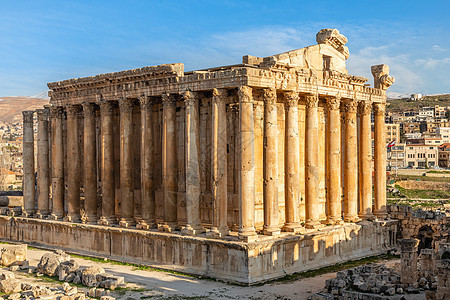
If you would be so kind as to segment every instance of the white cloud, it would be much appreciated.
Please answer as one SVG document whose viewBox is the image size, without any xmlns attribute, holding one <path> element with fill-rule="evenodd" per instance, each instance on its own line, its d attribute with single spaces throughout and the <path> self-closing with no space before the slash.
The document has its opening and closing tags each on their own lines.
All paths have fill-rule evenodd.
<svg viewBox="0 0 450 300">
<path fill-rule="evenodd" d="M 439 66 L 442 66 L 442 64 L 449 64 L 450 62 L 450 57 L 439 59 L 434 59 L 429 57 L 425 59 L 416 59 L 415 62 L 417 65 L 422 66 L 426 69 L 434 69 Z"/>
<path fill-rule="evenodd" d="M 441 46 L 437 45 L 432 45 L 431 50 L 435 51 L 444 52 L 448 50 L 442 48 Z"/>
</svg>

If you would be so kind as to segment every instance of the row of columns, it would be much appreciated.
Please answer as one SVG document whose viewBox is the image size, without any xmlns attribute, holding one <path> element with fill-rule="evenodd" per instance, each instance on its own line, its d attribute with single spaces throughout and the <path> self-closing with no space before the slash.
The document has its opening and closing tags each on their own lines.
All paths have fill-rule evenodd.
<svg viewBox="0 0 450 300">
<path fill-rule="evenodd" d="M 96 104 L 67 105 L 67 166 L 64 165 L 63 129 L 64 107 L 51 107 L 51 164 L 52 210 L 50 215 L 48 201 L 49 197 L 48 110 L 38 110 L 38 193 L 37 212 L 34 211 L 34 175 L 32 119 L 32 112 L 24 112 L 24 183 L 25 215 L 48 216 L 53 219 L 62 219 L 64 212 L 64 169 L 67 168 L 67 213 L 63 220 L 75 222 L 80 220 L 80 171 L 79 116 L 83 112 L 84 121 L 83 164 L 85 204 L 84 222 L 112 225 L 116 222 L 115 200 L 114 135 L 113 131 L 115 102 L 101 100 Z M 344 162 L 344 220 L 350 222 L 372 218 L 371 130 L 370 117 L 373 105 L 375 116 L 375 216 L 385 217 L 384 104 L 346 100 L 342 101 L 339 97 L 327 97 L 328 120 L 327 133 L 328 145 L 327 158 L 329 166 L 327 173 L 327 223 L 332 224 L 342 224 L 341 210 L 341 154 Z M 152 105 L 148 96 L 140 100 L 141 122 L 141 166 L 135 166 L 132 153 L 133 111 L 135 100 L 123 98 L 118 101 L 120 112 L 120 179 L 121 207 L 119 225 L 125 227 L 134 226 L 144 229 L 156 228 L 154 180 Z M 253 89 L 247 86 L 238 88 L 239 108 L 239 236 L 247 242 L 256 238 L 255 221 L 255 163 L 253 105 Z M 208 235 L 221 237 L 228 234 L 227 217 L 227 163 L 226 100 L 229 92 L 224 89 L 214 89 L 212 100 L 212 165 L 213 223 Z M 278 163 L 277 94 L 275 89 L 263 89 L 264 111 L 263 193 L 264 219 L 263 233 L 267 235 L 280 235 L 278 199 Z M 198 94 L 187 91 L 182 96 L 185 103 L 185 137 L 186 203 L 187 223 L 183 230 L 185 234 L 194 235 L 205 231 L 200 218 L 199 106 Z M 300 189 L 299 184 L 300 149 L 298 113 L 299 93 L 287 90 L 284 94 L 286 110 L 286 122 L 285 223 L 282 230 L 296 233 L 302 230 L 299 214 Z M 176 94 L 162 94 L 162 186 L 164 209 L 164 223 L 158 228 L 169 232 L 178 228 L 177 217 Z M 305 165 L 305 227 L 312 229 L 322 226 L 318 210 L 319 162 L 319 123 L 318 108 L 319 98 L 317 94 L 306 94 Z M 139 218 L 135 217 L 133 173 L 135 167 L 141 167 L 142 212 Z M 97 167 L 96 106 L 100 106 L 100 171 Z M 101 172 L 101 212 L 97 217 L 97 172 Z M 357 114 L 358 102 L 360 111 L 359 178 L 358 175 Z M 341 150 L 341 114 L 343 118 L 345 146 Z M 360 187 L 358 196 L 358 177 Z"/>
</svg>

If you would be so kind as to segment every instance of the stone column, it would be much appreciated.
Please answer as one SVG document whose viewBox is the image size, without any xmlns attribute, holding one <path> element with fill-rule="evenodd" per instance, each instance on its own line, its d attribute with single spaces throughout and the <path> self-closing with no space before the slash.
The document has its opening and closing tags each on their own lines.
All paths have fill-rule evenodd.
<svg viewBox="0 0 450 300">
<path fill-rule="evenodd" d="M 295 91 L 288 91 L 284 93 L 286 112 L 286 147 L 285 151 L 286 155 L 285 176 L 285 222 L 283 230 L 289 232 L 299 233 L 301 230 L 299 214 L 299 207 L 300 191 L 299 187 L 300 183 L 299 169 L 300 159 L 299 153 L 300 153 L 298 108 L 299 94 Z"/>
<path fill-rule="evenodd" d="M 275 89 L 264 89 L 263 93 L 264 109 L 264 145 L 263 160 L 264 170 L 263 175 L 264 179 L 263 192 L 264 218 L 263 234 L 275 236 L 280 234 L 279 222 L 278 199 L 278 165 L 277 161 L 278 149 L 277 136 L 278 138 L 277 121 L 277 97 Z"/>
<path fill-rule="evenodd" d="M 162 181 L 163 189 L 164 211 L 164 224 L 159 229 L 163 231 L 171 232 L 177 228 L 177 166 L 176 133 L 176 99 L 174 95 L 164 94 L 162 96 L 163 109 L 162 148 L 162 162 L 163 164 L 162 169 L 163 177 Z"/>
<path fill-rule="evenodd" d="M 84 222 L 95 223 L 97 222 L 97 154 L 96 125 L 96 107 L 95 103 L 83 103 L 84 123 L 84 153 L 83 151 L 84 159 L 84 207 L 86 216 Z"/>
<path fill-rule="evenodd" d="M 253 104 L 252 89 L 246 85 L 238 88 L 239 106 L 239 171 L 238 169 L 240 183 L 239 188 L 239 215 L 240 219 L 239 230 L 239 236 L 241 240 L 248 242 L 256 240 L 257 236 L 255 229 L 254 215 L 255 213 L 255 171 L 254 148 L 254 132 L 253 109 Z"/>
<path fill-rule="evenodd" d="M 306 139 L 305 143 L 306 147 L 306 168 L 305 209 L 305 216 L 306 218 L 305 227 L 309 229 L 315 229 L 321 227 L 319 220 L 319 201 L 318 197 L 319 175 L 319 159 L 318 155 L 319 147 L 318 133 L 319 129 L 318 118 L 318 105 L 319 99 L 317 94 L 308 94 L 306 97 Z"/>
<path fill-rule="evenodd" d="M 420 242 L 416 239 L 400 239 L 401 253 L 401 282 L 408 287 L 417 284 L 418 277 L 417 262 L 417 247 Z"/>
<path fill-rule="evenodd" d="M 199 155 L 199 115 L 198 98 L 196 94 L 187 91 L 182 95 L 185 102 L 185 150 L 186 192 L 185 196 L 186 202 L 186 207 L 187 223 L 182 233 L 190 235 L 196 235 L 205 231 L 202 227 L 200 217 L 200 195 L 201 191 L 200 182 Z"/>
<path fill-rule="evenodd" d="M 148 229 L 156 227 L 155 210 L 154 170 L 155 168 L 153 158 L 154 149 L 153 140 L 154 132 L 153 134 L 152 113 L 152 103 L 150 97 L 144 96 L 140 99 L 141 117 L 141 132 L 142 136 L 141 141 L 141 192 L 142 214 L 142 219 L 136 227 L 140 229 Z"/>
<path fill-rule="evenodd" d="M 119 226 L 124 227 L 129 227 L 135 225 L 134 212 L 134 170 L 132 144 L 133 134 L 133 113 L 134 99 L 123 98 L 119 100 L 120 116 L 120 180 L 121 202 L 121 217 L 119 222 Z"/>
<path fill-rule="evenodd" d="M 80 152 L 79 129 L 79 114 L 81 111 L 81 106 L 77 105 L 66 105 L 67 117 L 67 166 L 68 170 L 67 175 L 67 187 L 68 191 L 67 196 L 67 216 L 63 219 L 68 222 L 75 222 L 80 221 L 80 174 L 81 176 L 80 167 Z"/>
<path fill-rule="evenodd" d="M 223 89 L 213 89 L 212 108 L 212 151 L 211 156 L 212 160 L 211 164 L 212 168 L 212 186 L 213 208 L 213 218 L 212 227 L 209 235 L 216 237 L 220 237 L 228 235 L 229 233 L 227 222 L 227 143 L 226 104 L 227 90 Z"/>
<path fill-rule="evenodd" d="M 359 170 L 360 182 L 359 188 L 360 194 L 360 204 L 359 217 L 366 220 L 374 219 L 372 211 L 372 161 L 371 128 L 371 122 L 372 102 L 362 101 L 359 104 L 360 126 L 360 142 L 359 146 L 360 156 Z"/>
<path fill-rule="evenodd" d="M 114 115 L 115 102 L 111 101 L 99 101 L 101 121 L 101 138 L 100 142 L 101 146 L 101 204 L 101 214 L 97 224 L 102 225 L 110 225 L 116 223 L 115 210 L 115 179 L 114 146 L 114 137 L 113 133 Z"/>
<path fill-rule="evenodd" d="M 374 213 L 376 217 L 382 219 L 387 218 L 386 205 L 386 169 L 385 124 L 385 103 L 374 103 L 373 107 L 375 116 L 374 129 L 374 170 L 375 168 L 374 184 L 375 198 Z"/>
<path fill-rule="evenodd" d="M 65 113 L 62 107 L 50 107 L 52 126 L 51 132 L 52 136 L 52 185 L 52 212 L 50 218 L 54 220 L 61 219 L 64 213 L 64 195 L 65 191 L 64 182 L 64 161 L 63 126 L 63 122 L 65 118 Z"/>
<path fill-rule="evenodd" d="M 34 111 L 23 111 L 23 174 L 24 172 L 23 181 L 23 201 L 24 209 L 22 215 L 25 217 L 32 217 L 35 213 L 35 170 L 34 147 L 34 138 L 33 117 Z"/>
<path fill-rule="evenodd" d="M 354 222 L 359 221 L 358 214 L 358 170 L 357 139 L 357 127 L 356 122 L 357 102 L 348 98 L 344 103 L 344 122 L 345 142 L 344 165 L 344 220 L 347 222 Z"/>
<path fill-rule="evenodd" d="M 39 109 L 35 111 L 37 112 L 38 123 L 37 146 L 37 182 L 38 188 L 37 211 L 36 216 L 39 218 L 44 218 L 50 214 L 49 209 L 50 182 L 49 175 L 49 160 L 48 121 L 49 113 L 48 109 Z"/>
<path fill-rule="evenodd" d="M 342 212 L 341 203 L 342 203 L 341 196 L 341 123 L 340 108 L 341 100 L 340 95 L 336 97 L 331 97 L 327 98 L 328 120 L 327 134 L 328 144 L 328 150 L 327 157 L 328 161 L 327 180 L 327 198 L 328 208 L 327 223 L 333 225 L 342 223 L 341 210 Z"/>
</svg>

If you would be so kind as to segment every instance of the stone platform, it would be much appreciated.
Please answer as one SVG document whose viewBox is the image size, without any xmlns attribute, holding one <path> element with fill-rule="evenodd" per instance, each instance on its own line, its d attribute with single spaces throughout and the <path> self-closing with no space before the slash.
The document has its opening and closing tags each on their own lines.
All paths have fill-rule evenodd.
<svg viewBox="0 0 450 300">
<path fill-rule="evenodd" d="M 84 255 L 107 257 L 108 259 L 151 266 L 164 269 L 215 278 L 220 280 L 242 284 L 254 284 L 282 277 L 286 275 L 301 272 L 360 258 L 381 254 L 395 245 L 397 220 L 386 221 L 362 222 L 356 224 L 348 223 L 338 226 L 328 226 L 318 231 L 313 231 L 298 235 L 284 233 L 278 238 L 261 236 L 259 241 L 246 243 L 239 241 L 237 236 L 230 235 L 227 240 L 206 238 L 206 236 L 193 237 L 180 234 L 102 226 L 15 217 L 0 216 L 0 239 L 7 241 L 21 242 L 36 246 L 62 249 L 69 252 Z"/>
</svg>

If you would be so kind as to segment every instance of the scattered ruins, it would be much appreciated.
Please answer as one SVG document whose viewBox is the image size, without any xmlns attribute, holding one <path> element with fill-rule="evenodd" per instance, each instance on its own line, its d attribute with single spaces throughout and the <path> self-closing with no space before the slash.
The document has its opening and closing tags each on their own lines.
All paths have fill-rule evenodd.
<svg viewBox="0 0 450 300">
<path fill-rule="evenodd" d="M 0 217 L 0 238 L 19 241 L 139 263 L 247 284 L 255 283 L 344 261 L 382 253 L 395 243 L 397 221 L 388 219 L 386 208 L 385 90 L 394 83 L 387 65 L 373 65 L 374 87 L 369 87 L 367 78 L 347 74 L 346 63 L 349 53 L 346 46 L 347 38 L 334 29 L 323 29 L 316 35 L 319 44 L 267 57 L 244 56 L 241 64 L 184 72 L 183 64 L 169 64 L 50 83 L 50 106 L 36 110 L 38 121 L 37 142 L 32 133 L 34 111 L 23 111 L 24 210 L 20 217 Z M 371 114 L 374 114 L 374 171 L 372 176 Z M 37 146 L 37 163 L 33 162 L 35 142 Z M 35 190 L 35 171 L 37 171 L 37 190 Z"/>
</svg>

